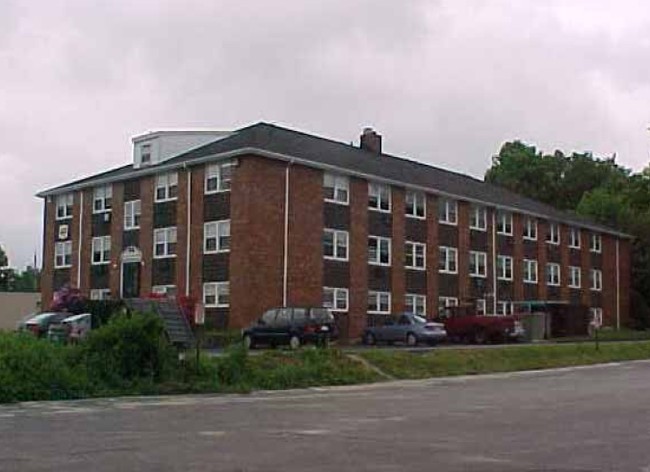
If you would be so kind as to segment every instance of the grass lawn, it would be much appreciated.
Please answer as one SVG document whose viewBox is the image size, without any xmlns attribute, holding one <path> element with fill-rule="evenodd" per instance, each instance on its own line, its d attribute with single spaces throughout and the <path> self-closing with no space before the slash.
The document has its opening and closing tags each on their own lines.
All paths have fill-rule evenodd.
<svg viewBox="0 0 650 472">
<path fill-rule="evenodd" d="M 602 341 L 631 341 L 650 340 L 650 330 L 634 330 L 626 328 L 622 328 L 619 330 L 609 328 L 605 328 L 598 331 L 598 339 Z M 583 335 L 583 337 L 577 337 L 557 338 L 553 340 L 556 342 L 569 342 L 592 341 L 594 339 Z"/>
</svg>

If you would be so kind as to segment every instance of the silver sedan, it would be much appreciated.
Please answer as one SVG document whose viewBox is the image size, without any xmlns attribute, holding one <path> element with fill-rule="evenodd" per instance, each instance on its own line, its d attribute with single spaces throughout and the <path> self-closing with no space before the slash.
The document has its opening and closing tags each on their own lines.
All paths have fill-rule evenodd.
<svg viewBox="0 0 650 472">
<path fill-rule="evenodd" d="M 369 327 L 364 331 L 363 340 L 364 344 L 372 345 L 381 342 L 393 343 L 394 342 L 403 342 L 410 346 L 415 346 L 421 342 L 433 345 L 443 340 L 447 334 L 442 323 L 428 322 L 424 317 L 409 313 L 393 316 L 389 316 L 384 319 L 380 326 Z"/>
</svg>

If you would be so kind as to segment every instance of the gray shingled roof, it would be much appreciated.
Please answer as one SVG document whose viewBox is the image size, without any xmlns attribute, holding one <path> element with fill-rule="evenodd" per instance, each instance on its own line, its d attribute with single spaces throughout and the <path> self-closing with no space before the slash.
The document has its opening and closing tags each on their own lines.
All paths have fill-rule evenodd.
<svg viewBox="0 0 650 472">
<path fill-rule="evenodd" d="M 621 233 L 580 216 L 558 210 L 548 205 L 522 196 L 505 189 L 465 175 L 435 167 L 411 160 L 385 154 L 378 155 L 351 145 L 265 123 L 260 123 L 240 129 L 227 137 L 182 154 L 153 167 L 136 170 L 130 165 L 80 180 L 43 192 L 39 196 L 58 193 L 80 187 L 91 186 L 103 181 L 121 180 L 155 172 L 157 168 L 178 166 L 226 153 L 235 153 L 242 150 L 257 150 L 298 159 L 317 166 L 337 168 L 352 173 L 402 183 L 408 186 L 425 188 L 439 193 L 544 217 L 566 223 L 589 227 L 606 232 Z"/>
</svg>

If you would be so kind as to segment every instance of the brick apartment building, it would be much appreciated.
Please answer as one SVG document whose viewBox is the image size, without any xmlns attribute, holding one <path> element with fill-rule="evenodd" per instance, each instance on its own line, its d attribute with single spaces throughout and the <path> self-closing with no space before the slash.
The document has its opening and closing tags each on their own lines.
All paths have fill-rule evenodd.
<svg viewBox="0 0 650 472">
<path fill-rule="evenodd" d="M 49 301 L 54 291 L 68 283 L 92 298 L 148 296 L 151 292 L 193 296 L 204 302 L 207 323 L 215 327 L 242 327 L 257 319 L 266 308 L 287 305 L 332 305 L 346 334 L 358 335 L 371 316 L 407 310 L 435 316 L 441 306 L 471 301 L 484 313 L 509 313 L 515 300 L 556 300 L 585 305 L 607 325 L 623 325 L 629 316 L 630 284 L 630 238 L 626 235 L 470 177 L 381 153 L 381 137 L 371 129 L 364 130 L 359 147 L 261 123 L 232 132 L 155 132 L 134 138 L 134 163 L 40 193 L 45 202 L 42 298 Z"/>
</svg>

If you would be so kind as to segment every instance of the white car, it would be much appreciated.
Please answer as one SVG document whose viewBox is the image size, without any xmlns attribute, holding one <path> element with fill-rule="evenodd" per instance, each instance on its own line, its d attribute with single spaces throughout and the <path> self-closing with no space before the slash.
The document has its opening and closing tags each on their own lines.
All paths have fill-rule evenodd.
<svg viewBox="0 0 650 472">
<path fill-rule="evenodd" d="M 92 316 L 89 312 L 84 314 L 74 315 L 64 319 L 61 323 L 66 329 L 68 333 L 68 342 L 76 342 L 86 337 L 92 328 Z"/>
</svg>

